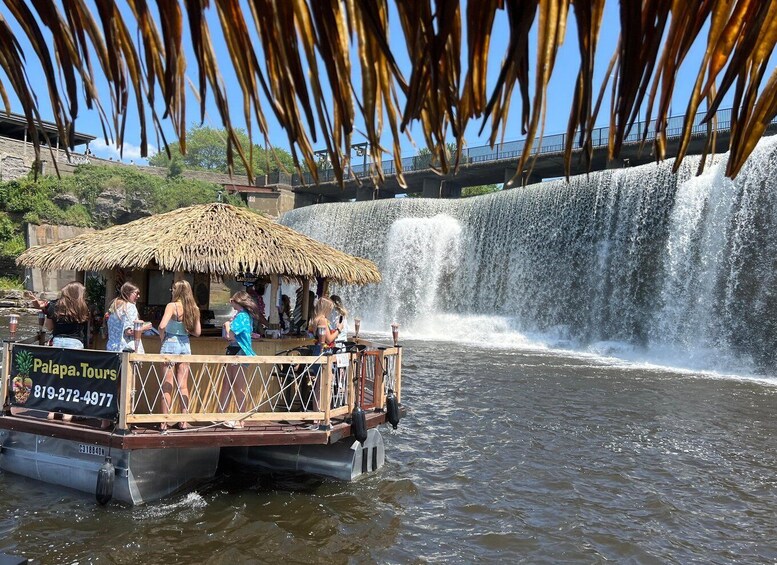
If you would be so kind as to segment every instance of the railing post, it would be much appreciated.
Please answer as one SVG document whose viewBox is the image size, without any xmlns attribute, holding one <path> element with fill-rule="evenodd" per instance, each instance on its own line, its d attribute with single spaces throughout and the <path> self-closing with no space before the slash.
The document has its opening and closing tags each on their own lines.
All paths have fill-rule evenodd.
<svg viewBox="0 0 777 565">
<path fill-rule="evenodd" d="M 2 372 L 0 378 L 0 407 L 2 408 L 2 412 L 5 413 L 8 402 L 8 386 L 11 367 L 11 355 L 10 357 L 11 345 L 5 341 L 3 344 L 2 359 Z"/>
<path fill-rule="evenodd" d="M 334 356 L 330 355 L 326 355 L 326 363 L 323 369 L 323 378 L 321 384 L 322 388 L 320 394 L 321 402 L 323 403 L 324 413 L 324 421 L 320 429 L 327 430 L 331 429 L 331 412 L 332 390 L 332 367 Z"/>
<path fill-rule="evenodd" d="M 385 398 L 385 394 L 383 380 L 385 357 L 385 350 L 379 350 L 374 369 L 374 399 L 376 411 L 382 411 L 384 408 Z"/>
<path fill-rule="evenodd" d="M 119 417 L 118 430 L 127 430 L 127 418 L 131 405 L 130 397 L 132 393 L 134 374 L 130 369 L 129 353 L 122 353 L 121 373 L 119 387 Z"/>
<path fill-rule="evenodd" d="M 402 347 L 398 346 L 395 351 L 397 351 L 395 365 L 395 394 L 398 403 L 401 403 L 401 376 L 402 354 Z"/>
<path fill-rule="evenodd" d="M 360 367 L 358 361 L 358 355 L 352 352 L 348 354 L 349 356 L 349 361 L 347 377 L 347 405 L 349 409 L 349 412 L 352 412 L 356 403 L 356 395 L 358 391 L 355 385 L 356 378 L 359 374 Z"/>
</svg>

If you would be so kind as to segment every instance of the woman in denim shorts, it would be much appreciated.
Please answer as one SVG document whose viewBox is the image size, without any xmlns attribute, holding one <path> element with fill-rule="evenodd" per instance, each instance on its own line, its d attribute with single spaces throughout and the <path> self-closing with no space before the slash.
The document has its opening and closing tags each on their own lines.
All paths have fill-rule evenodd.
<svg viewBox="0 0 777 565">
<path fill-rule="evenodd" d="M 52 332 L 52 346 L 75 349 L 83 349 L 86 342 L 89 313 L 88 307 L 85 301 L 85 287 L 80 282 L 70 282 L 61 289 L 59 299 L 50 303 L 47 309 L 47 318 L 45 322 L 45 328 Z"/>
<path fill-rule="evenodd" d="M 200 312 L 194 299 L 190 284 L 184 280 L 174 282 L 172 289 L 172 301 L 167 304 L 163 317 L 159 325 L 160 337 L 162 341 L 160 353 L 174 355 L 191 355 L 190 335 L 197 337 L 201 334 Z M 189 363 L 167 363 L 165 369 L 162 390 L 163 394 L 162 413 L 168 414 L 171 407 L 174 376 L 180 395 L 183 413 L 188 413 L 189 403 L 188 381 L 189 373 Z M 185 422 L 181 422 L 178 427 L 183 430 L 190 426 Z M 163 423 L 159 428 L 163 430 L 167 429 L 167 424 Z"/>
<path fill-rule="evenodd" d="M 50 303 L 47 307 L 47 318 L 45 322 L 45 328 L 52 332 L 51 346 L 72 349 L 83 349 L 86 342 L 88 327 L 89 311 L 85 299 L 85 286 L 78 282 L 70 282 L 61 289 L 59 299 Z M 72 414 L 63 414 L 62 419 L 66 421 L 72 420 Z M 55 413 L 51 412 L 46 418 L 55 419 Z"/>
</svg>

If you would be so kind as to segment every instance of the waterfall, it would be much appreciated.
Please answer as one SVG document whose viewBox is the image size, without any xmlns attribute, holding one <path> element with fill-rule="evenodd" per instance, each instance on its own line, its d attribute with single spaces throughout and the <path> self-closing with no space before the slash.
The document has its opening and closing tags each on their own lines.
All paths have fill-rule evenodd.
<svg viewBox="0 0 777 565">
<path fill-rule="evenodd" d="M 461 200 L 406 198 L 368 202 L 318 205 L 294 210 L 282 216 L 282 223 L 354 255 L 370 258 L 378 264 L 384 279 L 378 286 L 335 288 L 367 331 L 385 331 L 392 320 L 400 323 L 405 336 L 564 348 L 692 368 L 760 373 L 772 371 L 777 363 L 777 246 L 770 236 L 777 228 L 777 141 L 764 138 L 735 180 L 724 178 L 726 154 L 709 160 L 702 176 L 695 176 L 700 158 L 689 157 L 674 174 L 672 161 L 596 173 Z"/>
</svg>

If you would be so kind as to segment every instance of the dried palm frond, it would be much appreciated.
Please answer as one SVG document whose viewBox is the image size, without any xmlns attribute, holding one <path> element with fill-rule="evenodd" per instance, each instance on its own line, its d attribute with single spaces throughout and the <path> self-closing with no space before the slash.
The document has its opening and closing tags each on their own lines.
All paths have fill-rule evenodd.
<svg viewBox="0 0 777 565">
<path fill-rule="evenodd" d="M 260 275 L 278 275 L 292 279 L 321 277 L 345 284 L 367 284 L 381 281 L 380 273 L 372 261 L 352 256 L 308 237 L 249 210 L 221 203 L 186 207 L 99 231 L 86 233 L 52 244 L 30 248 L 17 257 L 17 265 L 50 271 L 59 270 L 98 270 L 119 268 L 156 268 L 167 271 L 196 272 L 231 276 L 245 271 Z"/>
<path fill-rule="evenodd" d="M 443 174 L 457 165 L 469 120 L 482 119 L 492 145 L 505 130 L 515 89 L 520 93 L 522 130 L 528 135 L 517 170 L 528 164 L 536 134 L 541 139 L 548 102 L 547 91 L 559 46 L 564 42 L 569 11 L 574 10 L 580 60 L 579 72 L 567 81 L 575 93 L 569 115 L 565 162 L 569 172 L 574 138 L 590 160 L 590 138 L 604 93 L 594 94 L 594 64 L 606 0 L 469 0 L 464 11 L 460 0 L 203 0 L 127 0 L 124 10 L 114 0 L 0 0 L 0 96 L 8 110 L 12 91 L 28 121 L 29 136 L 39 153 L 43 140 L 35 123 L 40 121 L 40 96 L 48 95 L 59 138 L 67 139 L 81 110 L 79 96 L 99 114 L 104 135 L 122 146 L 129 104 L 138 108 L 141 152 L 147 154 L 149 126 L 164 140 L 162 122 L 167 119 L 185 151 L 187 66 L 184 45 L 191 45 L 202 120 L 209 94 L 229 135 L 227 159 L 242 158 L 250 172 L 250 156 L 238 141 L 226 90 L 239 87 L 243 97 L 241 125 L 249 130 L 255 120 L 263 137 L 268 138 L 268 111 L 286 131 L 293 157 L 316 174 L 313 143 L 325 143 L 335 177 L 342 182 L 348 170 L 353 134 L 360 114 L 372 157 L 374 182 L 380 183 L 385 123 L 397 169 L 401 175 L 400 136 L 416 123 Z M 618 3 L 620 38 L 612 69 L 609 153 L 614 158 L 641 113 L 647 123 L 642 139 L 652 136 L 657 159 L 665 155 L 667 117 L 679 75 L 692 45 L 702 41 L 706 48 L 687 107 L 678 162 L 686 153 L 696 112 L 707 99 L 708 123 L 723 100 L 734 93 L 728 174 L 735 175 L 777 111 L 775 70 L 767 79 L 767 65 L 777 40 L 777 0 L 622 0 Z M 510 35 L 504 53 L 496 53 L 492 35 L 497 19 L 506 18 Z M 487 61 L 501 56 L 501 68 L 489 88 Z M 99 99 L 94 76 L 99 74 L 109 83 L 109 97 Z M 389 17 L 397 17 L 404 37 L 389 37 Z M 400 70 L 395 53 L 406 48 L 410 67 Z M 216 33 L 225 46 L 228 57 L 217 58 Z M 457 153 L 451 160 L 444 148 L 455 137 Z M 30 80 L 32 72 L 43 77 L 45 92 Z"/>
</svg>

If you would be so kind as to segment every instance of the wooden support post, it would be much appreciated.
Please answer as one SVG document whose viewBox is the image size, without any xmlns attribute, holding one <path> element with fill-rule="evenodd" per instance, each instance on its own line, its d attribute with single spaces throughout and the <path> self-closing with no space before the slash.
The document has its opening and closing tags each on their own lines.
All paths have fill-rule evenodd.
<svg viewBox="0 0 777 565">
<path fill-rule="evenodd" d="M 7 343 L 3 343 L 2 358 L 2 372 L 0 375 L 0 406 L 2 410 L 4 414 L 9 401 L 8 394 L 8 388 L 11 362 L 10 353 L 11 349 L 10 344 L 6 342 Z"/>
<path fill-rule="evenodd" d="M 310 306 L 309 301 L 309 296 L 310 282 L 308 279 L 304 279 L 302 287 L 302 305 L 301 316 L 304 323 L 301 329 L 303 332 L 307 330 L 307 326 L 310 318 L 309 313 Z"/>
<path fill-rule="evenodd" d="M 268 318 L 271 329 L 276 329 L 280 327 L 280 322 L 278 308 L 278 301 L 279 279 L 278 275 L 271 275 L 271 289 L 269 303 L 269 314 Z"/>
<path fill-rule="evenodd" d="M 385 359 L 384 358 L 384 351 L 379 351 L 377 357 L 376 355 L 374 370 L 374 400 L 375 408 L 379 410 L 383 410 L 385 401 L 384 381 L 383 376 Z"/>
<path fill-rule="evenodd" d="M 320 400 L 323 405 L 318 407 L 320 411 L 323 407 L 324 417 L 323 427 L 329 431 L 331 428 L 331 409 L 332 393 L 333 371 L 332 367 L 334 359 L 334 357 L 329 354 L 326 358 L 326 364 L 322 366 L 323 371 L 321 385 Z"/>
<path fill-rule="evenodd" d="M 359 392 L 354 385 L 355 375 L 358 375 L 357 354 L 349 353 L 349 362 L 347 370 L 347 404 L 350 412 L 354 410 L 356 396 Z"/>
<path fill-rule="evenodd" d="M 122 359 L 119 392 L 119 420 L 118 429 L 123 430 L 128 430 L 127 417 L 131 408 L 131 397 L 134 386 L 134 375 L 129 358 L 130 353 L 122 353 Z"/>
<path fill-rule="evenodd" d="M 329 296 L 329 285 L 330 281 L 327 277 L 323 280 L 322 291 L 322 296 Z"/>
<path fill-rule="evenodd" d="M 115 272 L 113 269 L 102 271 L 105 278 L 105 298 L 104 311 L 107 312 L 110 306 L 116 295 L 116 277 Z"/>
<path fill-rule="evenodd" d="M 402 347 L 396 348 L 397 352 L 395 363 L 395 394 L 398 403 L 401 403 L 401 377 L 402 355 Z"/>
</svg>

